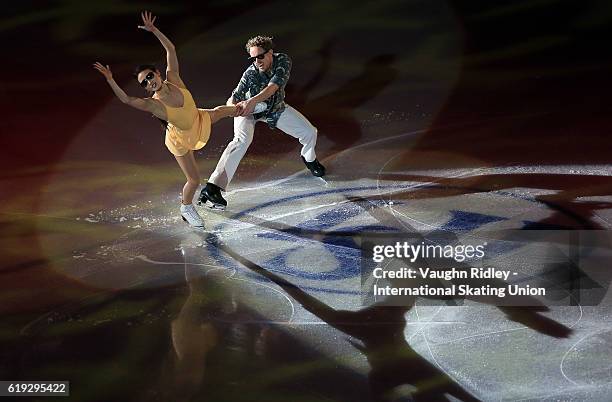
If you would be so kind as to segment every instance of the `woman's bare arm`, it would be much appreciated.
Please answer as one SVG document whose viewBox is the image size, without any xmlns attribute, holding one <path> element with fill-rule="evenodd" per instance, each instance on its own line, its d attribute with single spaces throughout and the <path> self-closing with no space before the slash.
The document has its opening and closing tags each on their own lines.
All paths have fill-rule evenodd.
<svg viewBox="0 0 612 402">
<path fill-rule="evenodd" d="M 149 98 L 140 98 L 127 95 L 123 89 L 117 84 L 113 78 L 112 73 L 108 65 L 105 66 L 98 62 L 96 62 L 93 67 L 97 70 L 106 78 L 107 82 L 117 97 L 121 102 L 140 110 L 149 112 L 162 119 L 166 120 L 167 118 L 165 110 L 162 106 L 159 101 Z"/>
<path fill-rule="evenodd" d="M 184 87 L 185 86 L 180 77 L 179 72 L 179 64 L 175 47 L 171 40 L 162 33 L 154 24 L 156 17 L 149 12 L 145 11 L 141 15 L 143 21 L 143 25 L 137 27 L 150 32 L 156 36 L 166 51 L 167 64 L 166 75 L 168 80 L 176 85 Z"/>
</svg>

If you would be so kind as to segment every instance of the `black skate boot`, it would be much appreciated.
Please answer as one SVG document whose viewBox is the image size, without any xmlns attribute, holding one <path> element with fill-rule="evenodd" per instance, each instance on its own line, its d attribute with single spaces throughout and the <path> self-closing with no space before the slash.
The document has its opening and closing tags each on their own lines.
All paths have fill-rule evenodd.
<svg viewBox="0 0 612 402">
<path fill-rule="evenodd" d="M 198 205 L 205 205 L 208 200 L 213 206 L 207 205 L 209 208 L 223 210 L 227 207 L 227 201 L 223 198 L 221 194 L 220 187 L 214 184 L 209 182 L 201 191 L 200 195 L 198 199 Z"/>
<path fill-rule="evenodd" d="M 325 174 L 325 167 L 319 163 L 320 162 L 316 159 L 311 162 L 307 162 L 304 158 L 302 155 L 302 159 L 307 168 L 311 171 L 312 175 L 318 177 L 323 177 Z"/>
</svg>

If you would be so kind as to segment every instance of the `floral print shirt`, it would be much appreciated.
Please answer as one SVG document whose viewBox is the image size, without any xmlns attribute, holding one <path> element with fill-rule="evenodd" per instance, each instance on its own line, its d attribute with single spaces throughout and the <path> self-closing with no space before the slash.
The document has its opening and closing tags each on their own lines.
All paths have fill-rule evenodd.
<svg viewBox="0 0 612 402">
<path fill-rule="evenodd" d="M 291 60 L 288 55 L 281 53 L 274 53 L 271 67 L 268 71 L 262 72 L 253 64 L 248 67 L 243 74 L 237 86 L 232 92 L 232 96 L 235 102 L 243 101 L 257 95 L 271 83 L 278 85 L 279 89 L 269 98 L 265 101 L 268 107 L 265 111 L 254 115 L 255 120 L 262 118 L 266 121 L 270 128 L 275 128 L 278 120 L 280 116 L 285 109 L 285 87 L 290 75 L 291 65 Z"/>
</svg>

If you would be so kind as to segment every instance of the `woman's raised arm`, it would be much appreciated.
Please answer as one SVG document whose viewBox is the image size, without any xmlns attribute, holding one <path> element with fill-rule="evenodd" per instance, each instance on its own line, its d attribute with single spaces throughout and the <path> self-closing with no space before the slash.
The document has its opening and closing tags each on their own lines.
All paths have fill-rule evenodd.
<svg viewBox="0 0 612 402">
<path fill-rule="evenodd" d="M 156 17 L 151 14 L 151 12 L 145 11 L 141 14 L 143 25 L 138 26 L 138 28 L 151 32 L 156 36 L 166 51 L 167 64 L 167 68 L 166 72 L 168 80 L 173 83 L 184 87 L 184 83 L 181 81 L 179 73 L 179 65 L 175 47 L 171 40 L 162 33 L 154 24 Z"/>
</svg>

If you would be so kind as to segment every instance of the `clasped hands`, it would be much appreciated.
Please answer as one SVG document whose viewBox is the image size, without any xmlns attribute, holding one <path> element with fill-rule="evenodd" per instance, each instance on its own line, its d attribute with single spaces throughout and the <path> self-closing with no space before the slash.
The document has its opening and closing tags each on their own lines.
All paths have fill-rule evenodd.
<svg viewBox="0 0 612 402">
<path fill-rule="evenodd" d="M 242 116 L 246 116 L 252 114 L 253 111 L 256 104 L 255 102 L 251 102 L 250 100 L 244 100 L 246 101 L 241 101 L 235 104 L 236 108 L 236 113 L 235 111 L 234 117 Z"/>
</svg>

